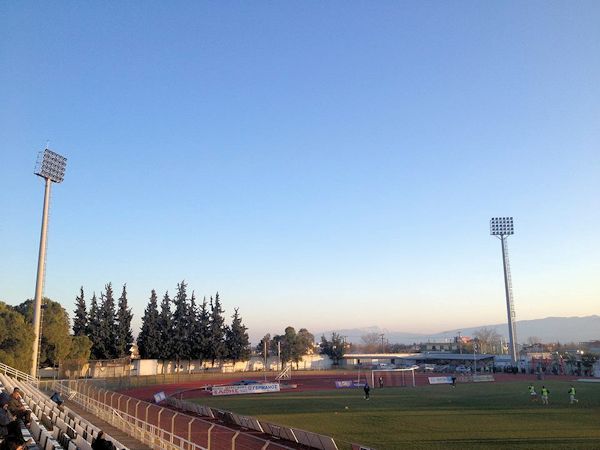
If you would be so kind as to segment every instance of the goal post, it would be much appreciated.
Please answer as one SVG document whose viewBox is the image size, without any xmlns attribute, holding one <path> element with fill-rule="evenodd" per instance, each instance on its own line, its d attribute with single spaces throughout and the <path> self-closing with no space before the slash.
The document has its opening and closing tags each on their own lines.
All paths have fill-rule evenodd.
<svg viewBox="0 0 600 450">
<path fill-rule="evenodd" d="M 415 379 L 415 368 L 404 368 L 402 369 L 375 369 L 371 371 L 371 386 L 375 388 L 386 387 L 408 387 L 406 386 L 414 387 L 416 386 Z"/>
</svg>

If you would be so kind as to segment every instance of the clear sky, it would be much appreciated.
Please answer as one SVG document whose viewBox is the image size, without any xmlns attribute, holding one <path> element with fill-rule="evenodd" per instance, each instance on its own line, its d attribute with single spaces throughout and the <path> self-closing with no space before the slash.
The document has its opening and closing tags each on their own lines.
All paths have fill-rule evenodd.
<svg viewBox="0 0 600 450">
<path fill-rule="evenodd" d="M 279 333 L 288 325 L 313 331 L 376 325 L 395 331 L 427 332 L 506 321 L 500 242 L 488 235 L 490 216 L 514 215 L 516 234 L 509 239 L 517 319 L 600 314 L 600 66 L 600 1 L 510 1 L 155 2 L 4 2 L 0 3 L 0 299 L 15 305 L 34 295 L 44 181 L 32 174 L 37 153 L 50 141 L 50 148 L 69 157 L 65 182 L 53 188 L 45 294 L 72 310 L 81 284 L 88 297 L 111 280 L 117 292 L 126 283 L 137 329 L 152 287 L 162 294 L 184 278 L 199 298 L 220 292 L 228 318 L 237 306 L 254 342 L 266 332 Z"/>
</svg>

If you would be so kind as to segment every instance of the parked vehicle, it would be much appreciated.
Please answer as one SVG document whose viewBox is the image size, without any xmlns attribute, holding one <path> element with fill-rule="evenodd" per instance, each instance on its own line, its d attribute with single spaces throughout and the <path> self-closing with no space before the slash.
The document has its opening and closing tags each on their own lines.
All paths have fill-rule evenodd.
<svg viewBox="0 0 600 450">
<path fill-rule="evenodd" d="M 466 374 L 471 372 L 471 368 L 463 365 L 462 365 L 455 367 L 455 372 Z"/>
<path fill-rule="evenodd" d="M 233 385 L 244 385 L 259 384 L 259 381 L 255 380 L 243 380 L 233 383 Z"/>
</svg>

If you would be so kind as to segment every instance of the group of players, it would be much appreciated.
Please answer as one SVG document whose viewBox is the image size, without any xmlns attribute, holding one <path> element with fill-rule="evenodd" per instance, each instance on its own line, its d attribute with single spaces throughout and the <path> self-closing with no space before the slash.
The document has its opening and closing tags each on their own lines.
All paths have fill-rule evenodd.
<svg viewBox="0 0 600 450">
<path fill-rule="evenodd" d="M 549 396 L 550 392 L 548 388 L 543 385 L 540 392 L 540 396 L 542 404 L 547 405 L 549 404 Z M 578 403 L 578 399 L 576 397 L 576 391 L 573 385 L 571 385 L 568 391 L 570 402 L 570 404 Z M 538 401 L 538 395 L 533 384 L 529 384 L 528 388 L 530 396 L 530 400 L 536 402 Z"/>
</svg>

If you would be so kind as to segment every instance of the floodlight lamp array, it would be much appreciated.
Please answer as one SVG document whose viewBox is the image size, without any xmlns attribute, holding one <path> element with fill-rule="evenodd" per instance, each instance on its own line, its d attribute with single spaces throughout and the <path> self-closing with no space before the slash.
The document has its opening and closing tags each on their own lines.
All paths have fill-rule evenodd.
<svg viewBox="0 0 600 450">
<path fill-rule="evenodd" d="M 36 167 L 35 174 L 39 176 L 50 180 L 56 183 L 63 182 L 67 158 L 64 157 L 46 148 L 43 152 L 39 152 Z"/>
<path fill-rule="evenodd" d="M 513 235 L 514 233 L 513 217 L 495 217 L 490 219 L 490 234 L 497 236 L 509 235 Z"/>
</svg>

